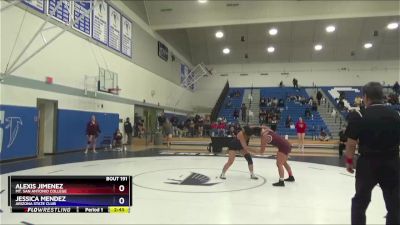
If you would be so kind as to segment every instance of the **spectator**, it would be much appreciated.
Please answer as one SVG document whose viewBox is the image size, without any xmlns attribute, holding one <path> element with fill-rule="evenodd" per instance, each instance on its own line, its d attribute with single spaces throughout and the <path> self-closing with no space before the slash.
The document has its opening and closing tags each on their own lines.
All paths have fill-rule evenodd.
<svg viewBox="0 0 400 225">
<path fill-rule="evenodd" d="M 338 109 L 341 111 L 343 111 L 345 108 L 344 101 L 341 99 L 340 98 L 338 105 Z"/>
<path fill-rule="evenodd" d="M 140 120 L 139 120 L 137 124 L 138 128 L 138 137 L 141 138 L 142 138 L 143 134 L 144 136 L 145 131 L 144 124 L 144 120 L 142 119 Z"/>
<path fill-rule="evenodd" d="M 303 121 L 301 117 L 300 117 L 295 127 L 296 127 L 297 134 L 299 142 L 298 145 L 299 151 L 301 147 L 301 149 L 304 153 L 304 141 L 305 133 L 307 128 L 307 124 Z"/>
<path fill-rule="evenodd" d="M 231 98 L 229 98 L 227 104 L 226 103 L 225 108 L 231 108 L 232 103 Z"/>
<path fill-rule="evenodd" d="M 337 110 L 333 109 L 331 115 L 334 119 L 336 116 L 336 111 Z"/>
<path fill-rule="evenodd" d="M 339 93 L 340 95 L 339 96 L 339 100 L 344 100 L 345 98 L 345 92 L 344 91 L 340 91 Z"/>
<path fill-rule="evenodd" d="M 312 106 L 312 111 L 317 111 L 317 106 L 318 108 L 317 104 L 318 103 L 314 100 L 313 99 Z"/>
<path fill-rule="evenodd" d="M 285 104 L 284 105 L 284 100 L 283 99 L 279 99 L 277 106 L 280 108 L 284 108 Z"/>
<path fill-rule="evenodd" d="M 164 112 L 161 112 L 159 116 L 158 117 L 158 123 L 159 127 L 163 127 L 164 124 L 166 120 L 166 118 L 164 114 Z"/>
<path fill-rule="evenodd" d="M 242 117 L 242 121 L 245 122 L 246 122 L 246 118 L 247 108 L 245 104 L 246 103 L 243 103 L 241 109 Z"/>
<path fill-rule="evenodd" d="M 263 96 L 260 100 L 260 106 L 262 107 L 266 106 L 266 100 Z"/>
<path fill-rule="evenodd" d="M 168 120 L 170 119 L 166 119 L 166 120 L 163 125 L 163 128 L 166 139 L 167 145 L 167 147 L 170 147 L 172 136 L 173 131 L 172 128 L 172 123 Z"/>
<path fill-rule="evenodd" d="M 275 97 L 273 97 L 271 106 L 274 107 L 276 107 L 278 103 L 278 99 Z"/>
<path fill-rule="evenodd" d="M 278 122 L 276 116 L 274 116 L 271 122 L 271 129 L 275 132 L 277 128 L 277 124 Z"/>
<path fill-rule="evenodd" d="M 393 88 L 393 90 L 396 94 L 400 94 L 400 86 L 397 80 L 395 83 L 395 85 L 394 83 L 392 90 Z"/>
<path fill-rule="evenodd" d="M 323 96 L 322 92 L 319 90 L 318 91 L 316 95 L 317 101 L 318 101 L 318 105 L 322 104 L 321 103 L 321 100 Z"/>
<path fill-rule="evenodd" d="M 328 135 L 324 129 L 325 128 L 321 128 L 319 136 L 319 140 L 322 141 L 327 141 L 329 140 L 329 136 Z"/>
<path fill-rule="evenodd" d="M 117 129 L 113 136 L 113 146 L 117 148 L 121 148 L 122 146 L 122 141 L 123 135 L 120 130 L 121 129 Z"/>
<path fill-rule="evenodd" d="M 343 149 L 344 151 L 346 147 L 347 137 L 345 133 L 346 127 L 344 126 L 339 133 L 339 156 L 341 157 L 343 154 Z"/>
<path fill-rule="evenodd" d="M 130 122 L 130 121 L 129 117 L 127 117 L 125 122 L 124 123 L 124 130 L 126 137 L 127 135 L 126 143 L 127 145 L 131 145 L 132 134 L 133 130 L 132 125 Z"/>
<path fill-rule="evenodd" d="M 298 80 L 295 78 L 294 77 L 292 83 L 293 81 L 293 87 L 296 89 L 298 89 Z"/>
<path fill-rule="evenodd" d="M 87 146 L 85 152 L 86 155 L 90 146 L 91 144 L 92 146 L 94 154 L 95 153 L 97 153 L 96 148 L 96 142 L 97 138 L 101 132 L 99 125 L 94 115 L 91 116 L 91 121 L 87 123 L 86 133 L 88 141 L 87 142 Z"/>
<path fill-rule="evenodd" d="M 225 132 L 226 126 L 224 121 L 222 120 L 221 120 L 218 125 L 217 128 L 218 126 L 218 136 L 225 136 Z"/>
<path fill-rule="evenodd" d="M 310 119 L 311 117 L 311 112 L 310 108 L 306 108 L 305 111 L 305 115 L 306 119 Z"/>
<path fill-rule="evenodd" d="M 216 136 L 216 135 L 218 132 L 218 123 L 216 122 L 212 122 L 211 125 L 211 136 Z"/>
<path fill-rule="evenodd" d="M 238 120 L 239 116 L 239 110 L 237 109 L 235 109 L 233 113 L 233 116 L 236 121 Z"/>
<path fill-rule="evenodd" d="M 268 97 L 266 101 L 267 102 L 267 106 L 271 106 L 272 105 L 272 101 L 270 97 Z"/>
<path fill-rule="evenodd" d="M 293 122 L 290 116 L 291 115 L 288 115 L 285 122 L 285 126 L 286 128 L 290 128 L 290 126 L 291 126 Z"/>
<path fill-rule="evenodd" d="M 281 89 L 284 85 L 283 86 L 283 82 L 282 80 L 279 84 L 279 86 Z"/>
</svg>

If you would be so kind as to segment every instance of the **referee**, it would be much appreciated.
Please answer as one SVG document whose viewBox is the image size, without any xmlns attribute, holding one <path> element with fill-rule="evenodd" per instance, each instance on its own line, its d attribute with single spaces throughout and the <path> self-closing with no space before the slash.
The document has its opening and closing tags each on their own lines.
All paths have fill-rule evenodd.
<svg viewBox="0 0 400 225">
<path fill-rule="evenodd" d="M 400 117 L 399 113 L 383 105 L 383 90 L 381 85 L 376 82 L 370 82 L 363 87 L 363 99 L 367 108 L 362 114 L 358 111 L 352 112 L 349 116 L 348 126 L 346 130 L 346 134 L 348 138 L 346 146 L 346 166 L 348 172 L 354 173 L 353 166 L 353 157 L 355 153 L 356 146 L 358 141 L 360 155 L 357 161 L 355 187 L 356 191 L 355 195 L 352 199 L 351 216 L 351 220 L 352 224 L 366 224 L 366 217 L 365 213 L 371 198 L 371 192 L 377 183 L 381 187 L 387 211 L 386 224 L 400 224 L 399 216 L 400 212 L 399 201 L 400 197 L 399 190 L 399 161 Z"/>
</svg>

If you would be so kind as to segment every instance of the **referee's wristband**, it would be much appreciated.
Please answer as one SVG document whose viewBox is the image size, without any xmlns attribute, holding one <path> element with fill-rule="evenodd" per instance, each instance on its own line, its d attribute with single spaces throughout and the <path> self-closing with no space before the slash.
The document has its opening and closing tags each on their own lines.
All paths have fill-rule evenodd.
<svg viewBox="0 0 400 225">
<path fill-rule="evenodd" d="M 351 165 L 352 163 L 353 165 L 353 159 L 351 158 L 346 158 L 346 163 Z"/>
</svg>

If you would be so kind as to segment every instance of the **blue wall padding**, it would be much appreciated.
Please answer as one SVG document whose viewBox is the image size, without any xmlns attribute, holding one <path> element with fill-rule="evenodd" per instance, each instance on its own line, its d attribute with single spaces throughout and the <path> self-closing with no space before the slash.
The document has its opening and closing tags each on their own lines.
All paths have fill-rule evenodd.
<svg viewBox="0 0 400 225">
<path fill-rule="evenodd" d="M 4 105 L 0 105 L 0 139 L 2 139 L 1 151 L 0 156 L 0 160 L 6 160 L 29 157 L 33 157 L 37 155 L 38 131 L 38 112 L 37 108 L 31 107 L 27 107 Z"/>
<path fill-rule="evenodd" d="M 95 115 L 100 127 L 101 133 L 97 140 L 97 146 L 101 147 L 100 146 L 101 141 L 104 139 L 104 136 L 112 136 L 116 130 L 119 126 L 119 114 L 109 113 L 97 113 L 80 111 L 70 110 L 59 110 L 58 113 L 57 145 L 57 152 L 66 152 L 86 148 L 87 141 L 86 134 L 86 126 L 90 119 L 92 115 Z"/>
</svg>

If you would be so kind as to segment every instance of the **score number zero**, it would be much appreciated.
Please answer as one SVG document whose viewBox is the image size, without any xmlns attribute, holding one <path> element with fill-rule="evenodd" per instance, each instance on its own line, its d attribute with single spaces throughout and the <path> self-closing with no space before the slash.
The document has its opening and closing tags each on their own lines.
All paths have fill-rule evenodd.
<svg viewBox="0 0 400 225">
<path fill-rule="evenodd" d="M 106 177 L 106 181 L 128 181 L 128 178 L 126 177 L 121 177 L 115 176 L 117 177 Z M 118 191 L 120 192 L 124 192 L 125 190 L 125 186 L 121 184 L 121 185 L 118 186 Z M 123 205 L 125 202 L 125 198 L 121 197 L 118 199 L 118 203 L 121 205 Z"/>
</svg>

